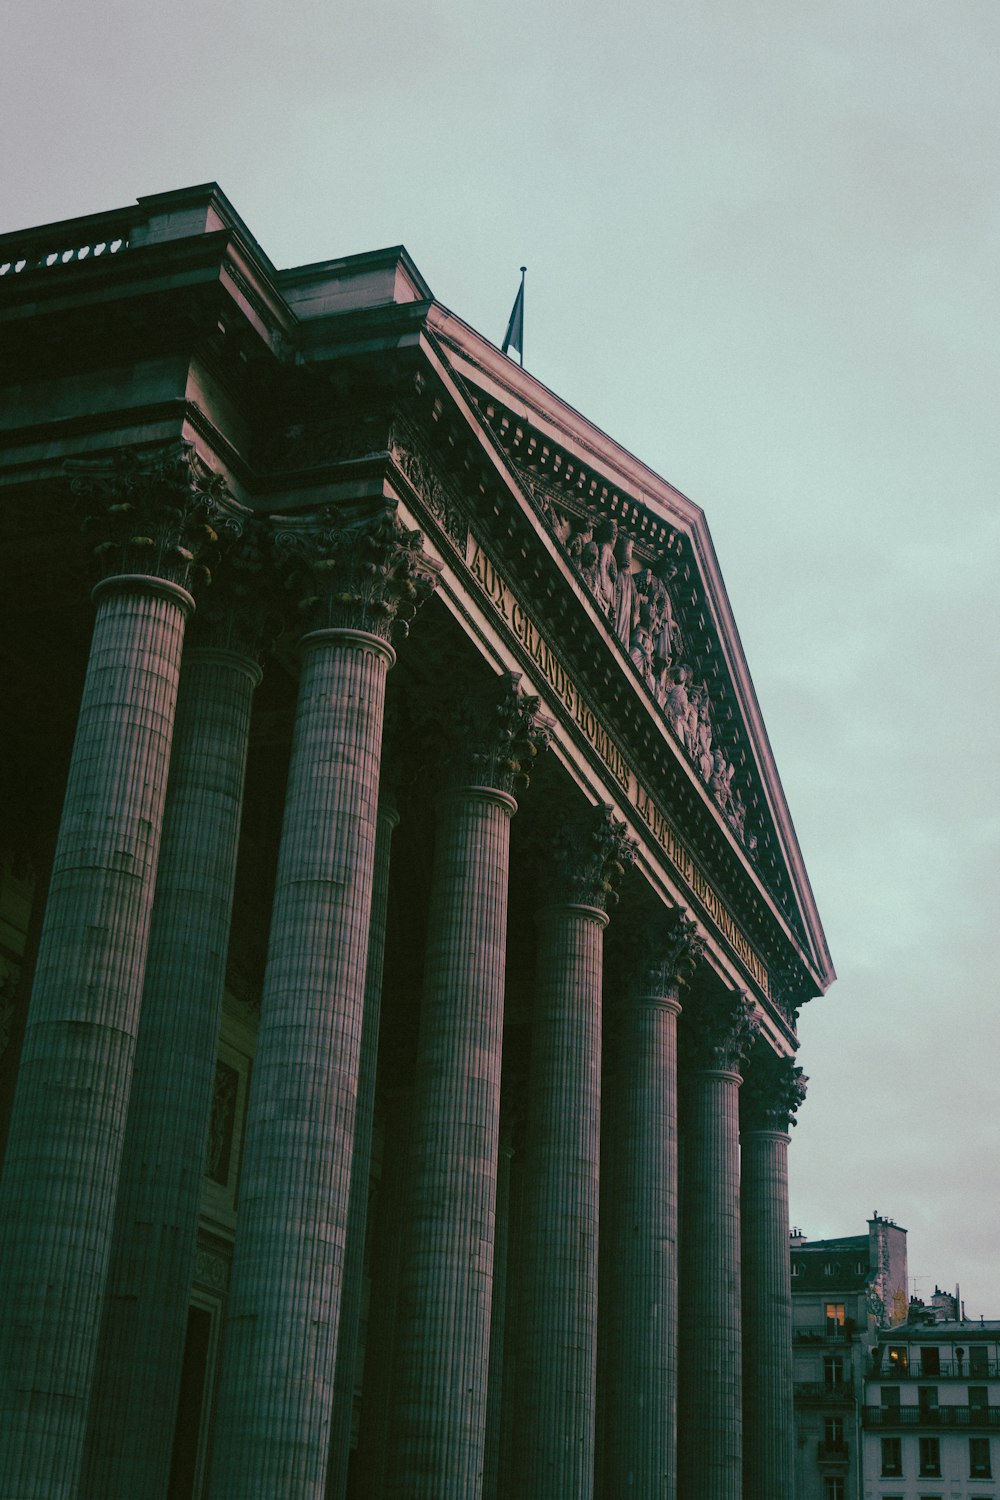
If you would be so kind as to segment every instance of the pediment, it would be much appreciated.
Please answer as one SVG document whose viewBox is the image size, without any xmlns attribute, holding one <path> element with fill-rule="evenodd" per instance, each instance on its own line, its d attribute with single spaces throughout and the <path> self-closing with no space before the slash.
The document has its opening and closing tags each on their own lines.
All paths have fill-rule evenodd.
<svg viewBox="0 0 1000 1500">
<path fill-rule="evenodd" d="M 742 895 L 753 904 L 753 888 L 761 892 L 790 937 L 802 964 L 788 962 L 784 979 L 792 1008 L 833 981 L 832 964 L 703 511 L 447 314 L 439 348 L 458 397 L 529 508 L 540 536 L 575 579 L 621 672 L 628 675 L 696 793 L 688 796 L 684 817 L 698 800 L 703 821 L 716 824 L 712 849 L 728 844 L 728 864 L 742 866 Z M 772 969 L 772 989 L 780 992 L 784 978 Z"/>
</svg>

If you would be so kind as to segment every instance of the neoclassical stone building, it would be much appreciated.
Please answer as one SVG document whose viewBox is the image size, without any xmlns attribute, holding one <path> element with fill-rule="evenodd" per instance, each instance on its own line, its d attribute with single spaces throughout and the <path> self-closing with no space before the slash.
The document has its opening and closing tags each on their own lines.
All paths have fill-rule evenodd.
<svg viewBox="0 0 1000 1500">
<path fill-rule="evenodd" d="M 278 272 L 214 185 L 141 199 L 136 207 L 0 237 L 4 770 L 0 911 L 0 1372 L 0 1495 L 5 1500 L 622 1500 L 791 1500 L 792 1388 L 786 1148 L 803 1081 L 795 1062 L 797 1009 L 831 983 L 832 966 L 702 512 L 437 302 L 402 248 Z"/>
</svg>

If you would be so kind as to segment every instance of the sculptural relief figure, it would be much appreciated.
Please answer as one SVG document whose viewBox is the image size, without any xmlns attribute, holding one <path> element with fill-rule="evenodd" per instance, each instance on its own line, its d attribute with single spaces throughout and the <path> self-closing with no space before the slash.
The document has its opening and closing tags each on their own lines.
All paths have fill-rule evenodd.
<svg viewBox="0 0 1000 1500">
<path fill-rule="evenodd" d="M 731 796 L 731 785 L 734 772 L 734 767 L 720 750 L 716 750 L 713 757 L 713 764 L 709 784 L 712 793 L 722 810 L 727 811 Z"/>
<path fill-rule="evenodd" d="M 685 737 L 691 705 L 689 694 L 690 669 L 683 664 L 672 671 L 669 677 L 663 705 L 665 713 L 677 737 L 682 743 L 686 743 Z"/>
<path fill-rule="evenodd" d="M 631 650 L 632 635 L 639 617 L 639 603 L 632 568 L 633 543 L 630 537 L 620 533 L 615 549 L 614 558 L 617 569 L 614 598 L 614 628 L 616 634 L 627 650 Z"/>
<path fill-rule="evenodd" d="M 616 599 L 617 565 L 615 559 L 615 544 L 617 536 L 617 523 L 610 519 L 602 523 L 596 537 L 598 550 L 596 574 L 594 588 L 601 610 L 609 619 L 613 619 Z"/>
<path fill-rule="evenodd" d="M 588 522 L 581 530 L 572 537 L 569 546 L 570 555 L 576 562 L 582 578 L 592 592 L 597 593 L 598 580 L 599 548 L 594 538 L 592 523 Z"/>
<path fill-rule="evenodd" d="M 708 783 L 713 771 L 712 732 L 707 688 L 699 700 L 694 753 L 702 780 Z"/>
<path fill-rule="evenodd" d="M 542 513 L 555 536 L 568 547 L 570 543 L 571 528 L 568 518 L 559 512 L 545 494 L 538 490 L 532 489 L 532 493 Z"/>
<path fill-rule="evenodd" d="M 658 613 L 658 623 L 653 645 L 654 658 L 658 658 L 667 666 L 672 664 L 676 648 L 679 641 L 679 632 L 674 615 L 668 586 L 676 573 L 676 566 L 671 562 L 663 560 L 658 566 L 656 571 L 652 576 L 655 581 Z"/>
<path fill-rule="evenodd" d="M 630 638 L 630 657 L 652 689 L 653 684 L 652 665 L 652 652 L 654 613 L 650 597 L 650 583 L 652 576 L 648 569 L 643 569 L 633 576 L 633 587 L 635 595 L 635 612 Z"/>
<path fill-rule="evenodd" d="M 728 820 L 741 840 L 745 837 L 745 829 L 746 809 L 738 790 L 733 789 L 731 794 L 730 803 L 727 813 Z"/>
<path fill-rule="evenodd" d="M 593 525 L 591 521 L 587 520 L 579 531 L 570 536 L 566 544 L 570 557 L 582 568 L 584 550 L 590 547 L 593 541 Z"/>
<path fill-rule="evenodd" d="M 697 762 L 698 756 L 698 735 L 701 706 L 707 694 L 707 690 L 704 684 L 692 684 L 689 690 L 689 699 L 687 712 L 683 728 L 683 741 L 689 755 Z"/>
</svg>

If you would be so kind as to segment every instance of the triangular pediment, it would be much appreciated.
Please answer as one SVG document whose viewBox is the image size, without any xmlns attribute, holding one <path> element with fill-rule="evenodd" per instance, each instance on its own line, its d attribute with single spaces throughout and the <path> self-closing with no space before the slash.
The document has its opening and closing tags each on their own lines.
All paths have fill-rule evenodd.
<svg viewBox="0 0 1000 1500">
<path fill-rule="evenodd" d="M 813 993 L 824 990 L 834 977 L 829 953 L 703 511 L 446 311 L 434 305 L 428 319 L 453 390 L 533 514 L 539 535 L 577 582 L 622 673 L 630 676 L 665 744 L 687 771 L 686 818 L 697 801 L 704 824 L 715 823 L 712 860 L 725 842 L 729 863 L 741 865 L 744 899 L 756 887 L 791 939 L 803 966 L 787 985 L 799 1004 L 811 980 Z"/>
</svg>

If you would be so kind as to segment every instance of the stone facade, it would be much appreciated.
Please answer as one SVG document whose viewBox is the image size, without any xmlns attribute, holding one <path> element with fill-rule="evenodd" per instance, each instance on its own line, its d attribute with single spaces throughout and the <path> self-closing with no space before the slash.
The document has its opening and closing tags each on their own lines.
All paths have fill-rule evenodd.
<svg viewBox="0 0 1000 1500">
<path fill-rule="evenodd" d="M 140 200 L 138 207 L 1 238 L 0 519 L 4 533 L 8 813 L 0 839 L 0 1493 L 8 1500 L 517 1500 L 521 1499 L 789 1500 L 792 1371 L 785 1151 L 798 1088 L 796 1014 L 834 975 L 702 512 L 438 304 L 402 249 L 278 272 L 216 187 Z"/>
</svg>

